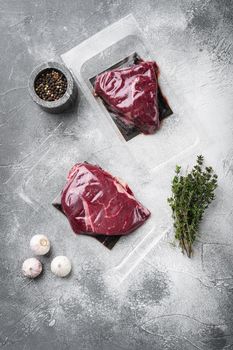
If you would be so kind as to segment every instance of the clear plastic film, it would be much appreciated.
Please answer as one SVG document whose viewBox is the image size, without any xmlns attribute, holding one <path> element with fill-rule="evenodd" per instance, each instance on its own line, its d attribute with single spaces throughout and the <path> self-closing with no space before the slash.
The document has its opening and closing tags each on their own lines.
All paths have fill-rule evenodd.
<svg viewBox="0 0 233 350">
<path fill-rule="evenodd" d="M 144 37 L 133 15 L 129 15 L 106 28 L 62 55 L 62 59 L 72 73 L 79 87 L 92 107 L 93 115 L 98 121 L 98 135 L 100 135 L 100 143 L 104 139 L 107 146 L 101 154 L 93 152 L 92 160 L 114 175 L 119 176 L 128 183 L 138 199 L 152 212 L 151 218 L 133 234 L 121 238 L 111 251 L 109 258 L 111 260 L 109 274 L 114 278 L 123 281 L 166 233 L 168 229 L 167 220 L 168 215 L 164 188 L 167 184 L 166 180 L 159 179 L 155 176 L 161 168 L 191 151 L 198 145 L 201 135 L 200 128 L 195 127 L 195 122 L 192 118 L 192 111 L 191 106 L 187 104 L 183 96 L 173 91 L 166 80 L 166 63 L 159 75 L 159 85 L 173 112 L 171 116 L 163 120 L 160 130 L 152 135 L 138 134 L 127 140 L 123 136 L 111 117 L 109 112 L 101 100 L 93 95 L 93 80 L 95 76 L 110 68 L 129 61 L 136 55 L 145 60 L 156 60 L 156 55 Z"/>
</svg>

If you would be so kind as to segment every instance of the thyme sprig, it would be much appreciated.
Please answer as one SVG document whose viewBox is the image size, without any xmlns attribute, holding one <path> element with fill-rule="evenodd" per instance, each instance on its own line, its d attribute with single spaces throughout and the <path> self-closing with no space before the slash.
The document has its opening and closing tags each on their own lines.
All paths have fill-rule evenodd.
<svg viewBox="0 0 233 350">
<path fill-rule="evenodd" d="M 203 167 L 204 157 L 200 154 L 197 158 L 196 164 L 191 171 L 184 176 L 181 175 L 181 167 L 177 165 L 175 171 L 175 175 L 172 181 L 172 196 L 168 198 L 168 202 L 172 210 L 172 216 L 174 220 L 175 237 L 178 241 L 183 253 L 186 253 L 188 257 L 191 257 L 193 252 L 193 244 L 198 234 L 199 223 L 202 219 L 205 210 L 215 197 L 214 192 L 217 186 L 217 176 L 214 172 L 212 167 Z"/>
</svg>

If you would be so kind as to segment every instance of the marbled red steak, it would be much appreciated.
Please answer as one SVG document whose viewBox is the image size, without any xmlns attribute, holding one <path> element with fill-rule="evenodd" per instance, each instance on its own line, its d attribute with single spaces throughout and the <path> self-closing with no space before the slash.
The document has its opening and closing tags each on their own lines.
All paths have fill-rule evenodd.
<svg viewBox="0 0 233 350">
<path fill-rule="evenodd" d="M 133 126 L 145 134 L 153 134 L 160 126 L 159 116 L 158 101 L 157 97 L 158 93 L 158 88 L 157 75 L 158 69 L 155 62 L 140 61 L 139 63 L 131 66 L 132 67 L 111 70 L 98 75 L 95 81 L 94 90 L 95 94 L 101 97 L 106 104 L 108 109 L 116 114 L 117 118 L 127 126 Z"/>
<path fill-rule="evenodd" d="M 88 163 L 77 163 L 71 170 L 68 176 L 67 182 L 62 192 L 61 201 L 62 209 L 67 217 L 74 232 L 78 234 L 100 235 L 125 235 L 130 233 L 141 225 L 146 221 L 150 214 L 149 210 L 136 200 L 133 193 L 126 183 L 124 183 L 99 167 Z"/>
</svg>

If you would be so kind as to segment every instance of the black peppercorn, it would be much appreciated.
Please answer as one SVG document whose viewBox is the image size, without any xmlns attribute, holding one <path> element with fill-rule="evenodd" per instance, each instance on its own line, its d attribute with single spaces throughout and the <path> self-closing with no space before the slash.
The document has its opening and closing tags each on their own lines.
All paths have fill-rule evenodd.
<svg viewBox="0 0 233 350">
<path fill-rule="evenodd" d="M 59 99 L 63 96 L 67 89 L 67 80 L 63 73 L 58 70 L 50 68 L 51 69 L 45 69 L 47 70 L 41 72 L 35 81 L 34 87 L 37 94 L 40 98 L 46 101 L 54 101 Z"/>
</svg>

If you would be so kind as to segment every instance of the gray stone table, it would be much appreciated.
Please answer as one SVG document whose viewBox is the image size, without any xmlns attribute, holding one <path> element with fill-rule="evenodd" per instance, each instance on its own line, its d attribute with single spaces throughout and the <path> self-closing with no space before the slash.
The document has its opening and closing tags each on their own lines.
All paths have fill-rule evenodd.
<svg viewBox="0 0 233 350">
<path fill-rule="evenodd" d="M 0 153 L 1 201 L 0 220 L 1 224 L 0 285 L 0 348 L 8 350 L 63 350 L 67 349 L 82 350 L 182 350 L 216 350 L 233 348 L 233 128 L 233 34 L 233 5 L 232 1 L 204 0 L 144 0 L 99 0 L 69 0 L 63 1 L 47 0 L 0 0 L 0 64 Z M 184 166 L 193 162 L 197 153 L 202 152 L 219 175 L 219 186 L 216 193 L 217 198 L 208 211 L 200 228 L 201 234 L 195 246 L 195 253 L 192 259 L 185 258 L 176 246 L 171 245 L 172 232 L 163 237 L 128 276 L 121 285 L 111 283 L 105 278 L 112 255 L 96 241 L 87 237 L 78 237 L 71 233 L 67 220 L 50 205 L 63 185 L 69 157 L 83 155 L 96 162 L 100 161 L 103 154 L 90 144 L 90 124 L 95 135 L 94 113 L 81 93 L 78 102 L 70 112 L 59 115 L 48 115 L 31 101 L 27 88 L 28 77 L 35 66 L 49 60 L 59 60 L 60 55 L 115 21 L 132 12 L 148 40 L 158 53 L 158 61 L 172 65 L 178 93 L 183 86 L 185 95 L 197 113 L 197 121 L 201 120 L 203 144 L 177 159 L 172 160 L 155 175 L 163 180 L 160 190 L 161 197 L 154 200 L 165 201 L 169 191 L 170 181 L 177 161 Z M 37 233 L 45 233 L 52 241 L 52 250 L 50 256 L 41 259 L 44 264 L 44 274 L 33 282 L 23 278 L 20 272 L 22 261 L 31 255 L 28 245 L 31 236 Z M 49 266 L 52 257 L 65 253 L 72 260 L 73 272 L 67 279 L 59 279 L 51 274 Z M 124 241 L 120 241 L 113 249 L 119 253 L 124 247 Z M 167 207 L 167 222 L 171 226 L 170 211 Z M 212 141 L 203 146 L 205 137 Z M 170 78 L 169 83 L 174 86 L 174 81 Z"/>
</svg>

